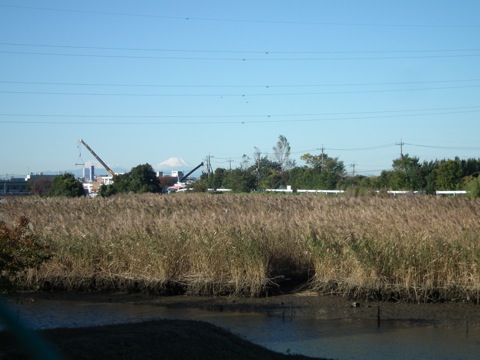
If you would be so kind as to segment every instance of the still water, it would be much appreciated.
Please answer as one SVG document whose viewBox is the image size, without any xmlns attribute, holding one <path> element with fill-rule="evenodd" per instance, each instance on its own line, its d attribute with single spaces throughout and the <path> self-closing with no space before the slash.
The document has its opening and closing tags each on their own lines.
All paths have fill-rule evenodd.
<svg viewBox="0 0 480 360">
<path fill-rule="evenodd" d="M 413 321 L 383 321 L 379 324 L 374 320 L 328 320 L 316 318 L 307 314 L 286 313 L 280 311 L 254 312 L 210 311 L 193 308 L 172 308 L 149 304 L 125 303 L 105 303 L 64 300 L 38 300 L 33 303 L 12 304 L 17 314 L 34 328 L 41 329 L 60 327 L 81 327 L 159 319 L 181 319 L 206 321 L 227 329 L 245 339 L 279 352 L 339 359 L 478 359 L 480 355 L 480 326 L 467 325 L 450 327 L 437 326 L 433 323 Z"/>
</svg>

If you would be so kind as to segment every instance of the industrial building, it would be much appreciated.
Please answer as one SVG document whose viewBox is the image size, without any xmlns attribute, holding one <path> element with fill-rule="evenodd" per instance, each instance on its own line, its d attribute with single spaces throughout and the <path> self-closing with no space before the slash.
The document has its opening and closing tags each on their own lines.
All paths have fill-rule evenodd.
<svg viewBox="0 0 480 360">
<path fill-rule="evenodd" d="M 25 178 L 11 177 L 5 176 L 0 182 L 0 195 L 22 195 L 37 194 L 42 195 L 47 193 L 50 186 L 53 180 L 56 175 L 45 175 L 41 173 L 39 174 L 28 174 Z"/>
</svg>

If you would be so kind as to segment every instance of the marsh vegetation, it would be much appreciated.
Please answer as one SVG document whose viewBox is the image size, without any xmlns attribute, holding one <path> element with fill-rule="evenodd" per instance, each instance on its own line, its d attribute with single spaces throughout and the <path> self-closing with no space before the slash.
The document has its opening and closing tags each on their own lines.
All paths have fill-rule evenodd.
<svg viewBox="0 0 480 360">
<path fill-rule="evenodd" d="M 322 294 L 336 294 L 358 299 L 416 301 L 468 301 L 477 303 L 480 299 L 480 201 L 457 198 L 443 198 L 427 196 L 387 197 L 379 196 L 363 197 L 341 196 L 330 197 L 306 195 L 230 194 L 217 195 L 188 193 L 165 196 L 149 194 L 117 196 L 109 198 L 45 198 L 35 197 L 13 198 L 0 204 L 0 220 L 10 223 L 20 216 L 26 216 L 36 234 L 49 242 L 54 256 L 39 268 L 31 270 L 25 275 L 24 286 L 34 288 L 101 291 L 127 290 L 154 293 L 183 293 L 199 295 L 232 294 L 246 296 L 258 296 L 286 291 L 298 287 L 308 288 Z"/>
</svg>

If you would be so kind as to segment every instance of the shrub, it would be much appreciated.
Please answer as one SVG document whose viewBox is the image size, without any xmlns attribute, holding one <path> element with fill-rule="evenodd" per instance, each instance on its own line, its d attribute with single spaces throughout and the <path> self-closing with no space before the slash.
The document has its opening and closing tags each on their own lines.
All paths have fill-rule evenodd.
<svg viewBox="0 0 480 360">
<path fill-rule="evenodd" d="M 15 290 L 22 275 L 29 269 L 35 268 L 39 267 L 42 263 L 51 258 L 50 250 L 29 227 L 29 220 L 25 217 L 20 217 L 17 222 L 13 227 L 8 226 L 4 221 L 0 221 L 0 291 L 5 292 L 10 292 Z"/>
<path fill-rule="evenodd" d="M 84 196 L 85 192 L 83 186 L 81 182 L 77 180 L 73 174 L 66 173 L 66 174 L 56 176 L 53 181 L 48 194 L 50 196 L 75 197 Z"/>
</svg>

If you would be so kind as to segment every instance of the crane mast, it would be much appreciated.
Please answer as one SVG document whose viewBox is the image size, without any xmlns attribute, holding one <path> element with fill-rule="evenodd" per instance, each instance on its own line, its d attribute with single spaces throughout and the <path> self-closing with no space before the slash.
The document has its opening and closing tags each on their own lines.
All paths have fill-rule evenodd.
<svg viewBox="0 0 480 360">
<path fill-rule="evenodd" d="M 79 143 L 83 144 L 88 151 L 96 158 L 112 177 L 113 177 L 116 175 L 112 169 L 96 154 L 90 146 L 83 141 L 83 139 L 79 139 Z"/>
</svg>

